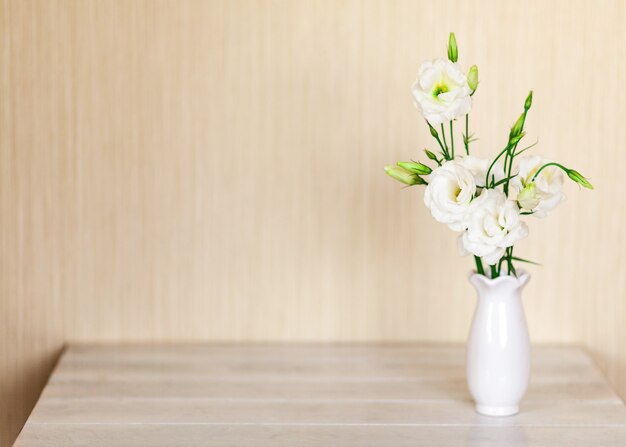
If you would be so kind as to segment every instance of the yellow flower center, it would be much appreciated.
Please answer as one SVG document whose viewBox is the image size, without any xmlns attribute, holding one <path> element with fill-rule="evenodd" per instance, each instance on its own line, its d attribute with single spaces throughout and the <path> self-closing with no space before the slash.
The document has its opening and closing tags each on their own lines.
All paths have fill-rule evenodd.
<svg viewBox="0 0 626 447">
<path fill-rule="evenodd" d="M 439 95 L 445 93 L 449 91 L 449 89 L 448 85 L 442 82 L 441 82 L 437 84 L 433 90 L 433 96 L 437 98 Z"/>
</svg>

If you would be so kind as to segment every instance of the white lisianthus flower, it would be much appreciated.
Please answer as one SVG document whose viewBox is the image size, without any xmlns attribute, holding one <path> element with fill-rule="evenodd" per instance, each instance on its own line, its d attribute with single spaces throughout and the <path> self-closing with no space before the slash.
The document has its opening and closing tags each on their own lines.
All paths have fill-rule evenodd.
<svg viewBox="0 0 626 447">
<path fill-rule="evenodd" d="M 427 121 L 433 126 L 455 119 L 468 113 L 471 108 L 471 96 L 472 91 L 468 85 L 466 76 L 459 67 L 457 63 L 442 59 L 436 59 L 422 64 L 418 70 L 417 78 L 412 86 L 411 91 L 417 106 Z"/>
<path fill-rule="evenodd" d="M 492 161 L 488 159 L 485 159 L 469 155 L 457 159 L 460 164 L 471 172 L 474 177 L 476 184 L 480 187 L 484 187 L 485 185 L 486 176 Z M 505 176 L 503 166 L 500 162 L 496 162 L 490 172 L 490 181 L 492 176 L 494 177 L 496 182 L 502 180 Z"/>
<path fill-rule="evenodd" d="M 504 254 L 506 248 L 528 235 L 528 229 L 525 223 L 521 221 L 520 212 L 515 202 L 507 199 L 503 192 L 495 189 L 487 189 L 482 192 L 480 203 L 472 211 L 469 217 L 467 231 L 462 234 L 462 244 L 466 251 L 480 257 L 490 265 L 495 265 Z"/>
<path fill-rule="evenodd" d="M 427 177 L 428 185 L 425 190 L 424 203 L 430 210 L 434 218 L 439 222 L 447 224 L 453 231 L 461 231 L 467 228 L 467 217 L 470 210 L 470 206 L 474 204 L 477 190 L 476 183 L 471 171 L 462 166 L 460 162 L 452 160 L 446 162 L 440 167 L 436 169 Z"/>
<path fill-rule="evenodd" d="M 542 170 L 534 181 L 532 180 L 534 175 L 548 161 L 539 156 L 527 156 L 519 159 L 518 164 L 519 173 L 515 178 L 511 180 L 511 189 L 516 196 L 520 207 L 525 211 L 532 212 L 534 216 L 541 218 L 546 217 L 548 212 L 555 208 L 566 196 L 562 191 L 562 187 L 564 180 L 563 174 L 561 170 L 554 166 L 550 166 Z M 530 185 L 534 182 L 534 188 Z"/>
</svg>

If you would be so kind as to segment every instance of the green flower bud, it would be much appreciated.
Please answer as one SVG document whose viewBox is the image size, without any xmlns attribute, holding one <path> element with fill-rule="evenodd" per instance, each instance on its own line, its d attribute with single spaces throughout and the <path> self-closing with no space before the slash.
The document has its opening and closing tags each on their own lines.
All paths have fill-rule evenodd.
<svg viewBox="0 0 626 447">
<path fill-rule="evenodd" d="M 427 149 L 424 150 L 424 151 L 427 157 L 431 160 L 437 161 L 438 160 L 436 155 L 432 152 Z"/>
<path fill-rule="evenodd" d="M 520 192 L 517 197 L 517 201 L 521 209 L 531 211 L 539 205 L 540 199 L 537 193 L 535 183 L 531 182 L 526 184 L 524 188 Z"/>
<path fill-rule="evenodd" d="M 385 166 L 385 170 L 388 175 L 396 180 L 400 181 L 400 182 L 410 186 L 419 184 L 423 184 L 427 183 L 416 174 L 405 169 L 401 167 L 393 166 Z"/>
<path fill-rule="evenodd" d="M 572 169 L 568 169 L 567 172 L 568 177 L 572 180 L 586 188 L 590 189 L 594 189 L 593 185 L 581 174 L 577 171 Z"/>
<path fill-rule="evenodd" d="M 526 133 L 524 132 L 522 132 L 518 135 L 514 136 L 510 138 L 509 143 L 512 146 L 516 144 L 524 137 Z"/>
<path fill-rule="evenodd" d="M 474 65 L 470 67 L 467 77 L 467 82 L 469 87 L 472 91 L 472 95 L 476 90 L 478 85 L 478 69 L 476 65 Z"/>
<path fill-rule="evenodd" d="M 398 162 L 397 165 L 411 172 L 413 172 L 419 175 L 427 175 L 433 172 L 431 168 L 421 163 L 415 162 Z"/>
<path fill-rule="evenodd" d="M 531 107 L 532 103 L 533 91 L 531 90 L 528 95 L 525 101 L 524 107 L 525 111 L 528 111 Z"/>
<path fill-rule="evenodd" d="M 432 137 L 437 138 L 438 138 L 438 134 L 435 128 L 427 121 L 428 126 Z"/>
<path fill-rule="evenodd" d="M 522 133 L 522 131 L 525 119 L 525 114 L 522 114 L 511 129 L 509 138 L 510 140 L 515 137 L 516 137 Z"/>
<path fill-rule="evenodd" d="M 457 62 L 458 58 L 458 50 L 456 40 L 454 33 L 450 33 L 448 47 L 448 56 L 449 60 L 453 62 Z"/>
</svg>

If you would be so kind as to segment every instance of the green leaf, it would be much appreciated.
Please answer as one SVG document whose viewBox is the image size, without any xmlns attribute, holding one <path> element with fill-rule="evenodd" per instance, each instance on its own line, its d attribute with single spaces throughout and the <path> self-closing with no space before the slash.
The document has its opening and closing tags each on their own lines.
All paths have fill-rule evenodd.
<svg viewBox="0 0 626 447">
<path fill-rule="evenodd" d="M 539 266 L 542 266 L 542 264 L 529 260 L 513 256 L 511 259 L 517 261 L 531 264 Z"/>
<path fill-rule="evenodd" d="M 536 142 L 520 150 L 515 152 L 514 156 L 518 156 L 524 152 L 530 149 L 538 144 L 538 139 Z"/>
<path fill-rule="evenodd" d="M 514 178 L 519 174 L 517 173 L 515 174 L 514 174 L 496 182 L 492 185 L 492 188 L 494 188 Z"/>
<path fill-rule="evenodd" d="M 465 134 L 466 133 L 462 133 L 464 143 L 468 144 L 473 142 L 478 141 L 478 138 L 474 136 L 474 134 L 473 133 L 469 135 L 469 139 Z"/>
</svg>

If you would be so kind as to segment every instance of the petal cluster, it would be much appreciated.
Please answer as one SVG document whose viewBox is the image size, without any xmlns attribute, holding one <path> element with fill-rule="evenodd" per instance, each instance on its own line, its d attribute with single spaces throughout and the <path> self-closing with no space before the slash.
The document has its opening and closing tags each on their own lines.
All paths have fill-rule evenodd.
<svg viewBox="0 0 626 447">
<path fill-rule="evenodd" d="M 418 70 L 417 78 L 411 89 L 416 105 L 429 123 L 434 126 L 444 123 L 465 115 L 470 111 L 472 102 L 471 97 L 472 91 L 468 84 L 466 76 L 460 68 L 457 63 L 442 59 L 436 59 L 422 64 Z"/>
<path fill-rule="evenodd" d="M 526 224 L 522 222 L 519 210 L 515 202 L 507 199 L 503 192 L 496 189 L 486 189 L 480 194 L 480 205 L 475 208 L 469 217 L 467 231 L 462 234 L 462 241 L 464 249 L 473 254 L 480 257 L 490 265 L 495 265 L 505 253 L 505 249 L 513 245 L 519 240 L 525 238 L 528 234 L 528 229 Z"/>
<path fill-rule="evenodd" d="M 430 210 L 433 217 L 439 222 L 447 224 L 453 231 L 463 231 L 467 226 L 467 218 L 473 201 L 477 191 L 476 181 L 471 171 L 463 166 L 461 162 L 452 160 L 445 163 L 430 174 L 424 196 L 424 203 Z"/>
</svg>

